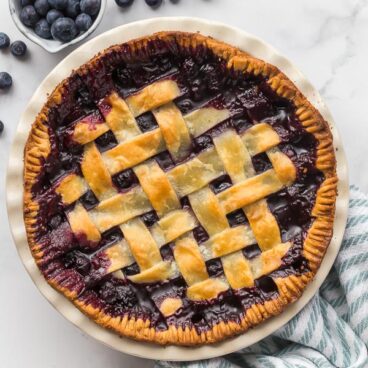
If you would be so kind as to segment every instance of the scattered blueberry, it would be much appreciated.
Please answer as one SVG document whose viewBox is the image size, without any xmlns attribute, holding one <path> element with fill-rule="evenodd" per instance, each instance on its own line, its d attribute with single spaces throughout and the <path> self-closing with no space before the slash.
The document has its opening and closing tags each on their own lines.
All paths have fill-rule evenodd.
<svg viewBox="0 0 368 368">
<path fill-rule="evenodd" d="M 77 17 L 80 12 L 80 1 L 78 0 L 68 0 L 68 4 L 66 10 L 66 16 L 74 19 L 75 18 Z"/>
<path fill-rule="evenodd" d="M 79 31 L 83 32 L 88 30 L 91 26 L 93 22 L 91 16 L 87 14 L 83 13 L 82 13 L 78 15 L 75 21 L 77 27 Z"/>
<path fill-rule="evenodd" d="M 4 125 L 2 121 L 0 119 L 0 133 L 1 135 L 4 129 Z"/>
<path fill-rule="evenodd" d="M 29 27 L 33 27 L 37 23 L 39 19 L 39 15 L 37 14 L 36 10 L 33 5 L 27 5 L 21 10 L 20 17 L 21 22 L 25 25 Z"/>
<path fill-rule="evenodd" d="M 68 0 L 48 0 L 50 7 L 58 10 L 62 10 L 66 9 L 68 4 Z"/>
<path fill-rule="evenodd" d="M 12 77 L 6 72 L 0 72 L 0 90 L 4 90 L 10 88 L 12 85 Z"/>
<path fill-rule="evenodd" d="M 34 7 L 38 14 L 42 16 L 46 16 L 47 12 L 49 11 L 49 7 L 48 0 L 36 0 L 34 4 Z"/>
<path fill-rule="evenodd" d="M 6 34 L 2 32 L 0 32 L 0 49 L 4 49 L 8 47 L 9 47 L 10 43 L 10 39 L 7 34 Z"/>
<path fill-rule="evenodd" d="M 101 2 L 100 0 L 81 0 L 80 5 L 81 11 L 92 16 L 96 15 L 99 11 L 100 10 Z"/>
<path fill-rule="evenodd" d="M 24 7 L 28 5 L 32 5 L 34 4 L 34 0 L 21 0 L 20 3 L 21 3 L 21 7 Z"/>
<path fill-rule="evenodd" d="M 162 0 L 145 0 L 146 4 L 150 6 L 151 7 L 158 7 L 162 4 Z"/>
<path fill-rule="evenodd" d="M 57 18 L 63 17 L 63 13 L 60 11 L 55 9 L 51 9 L 47 14 L 46 18 L 48 23 L 51 25 L 55 22 Z"/>
<path fill-rule="evenodd" d="M 62 17 L 63 18 L 59 18 L 52 24 L 51 29 L 51 33 L 53 38 L 63 42 L 68 42 L 72 40 L 77 36 L 78 32 L 75 22 L 70 18 Z"/>
<path fill-rule="evenodd" d="M 24 56 L 27 50 L 27 48 L 26 44 L 22 41 L 16 41 L 11 44 L 11 52 L 14 56 L 19 57 Z"/>
<path fill-rule="evenodd" d="M 134 1 L 135 0 L 115 0 L 116 4 L 120 7 L 125 8 L 131 6 Z"/>
<path fill-rule="evenodd" d="M 37 22 L 37 23 L 34 29 L 35 33 L 40 37 L 46 39 L 50 39 L 51 37 L 50 25 L 49 24 L 45 18 L 44 18 Z"/>
</svg>

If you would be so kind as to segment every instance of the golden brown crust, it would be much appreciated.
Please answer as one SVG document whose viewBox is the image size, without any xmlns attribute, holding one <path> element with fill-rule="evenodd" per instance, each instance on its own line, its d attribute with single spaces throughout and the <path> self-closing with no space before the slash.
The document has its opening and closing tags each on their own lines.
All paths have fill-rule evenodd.
<svg viewBox="0 0 368 368">
<path fill-rule="evenodd" d="M 94 305 L 85 298 L 78 297 L 78 293 L 65 287 L 65 282 L 52 277 L 48 279 L 49 284 L 69 298 L 83 312 L 99 324 L 120 334 L 138 340 L 166 344 L 193 345 L 212 343 L 243 332 L 270 317 L 281 313 L 285 306 L 299 298 L 305 287 L 313 278 L 319 267 L 331 239 L 337 191 L 336 165 L 331 133 L 327 123 L 318 112 L 287 77 L 275 67 L 255 58 L 229 45 L 198 34 L 174 32 L 161 32 L 157 34 L 128 42 L 132 50 L 143 50 L 149 41 L 155 39 L 174 41 L 182 46 L 194 48 L 199 45 L 205 45 L 220 57 L 228 61 L 228 67 L 257 75 L 261 74 L 268 77 L 268 84 L 277 94 L 290 100 L 295 104 L 297 117 L 308 132 L 312 133 L 318 141 L 316 166 L 324 173 L 325 179 L 318 190 L 315 205 L 312 212 L 315 219 L 304 242 L 303 255 L 308 261 L 310 272 L 299 275 L 274 278 L 279 291 L 279 297 L 261 304 L 254 304 L 246 311 L 243 319 L 239 322 L 220 322 L 206 332 L 198 333 L 194 328 L 170 326 L 166 331 L 158 331 L 150 325 L 150 321 L 124 315 L 123 317 L 113 317 L 107 314 L 100 308 Z M 38 204 L 33 200 L 31 189 L 41 171 L 43 162 L 51 152 L 51 146 L 47 122 L 47 113 L 52 107 L 61 103 L 63 95 L 68 88 L 69 78 L 58 85 L 37 117 L 33 125 L 25 148 L 24 163 L 24 217 L 29 245 L 36 262 L 42 264 L 43 251 L 41 245 L 37 243 L 35 235 L 35 225 L 38 214 Z M 81 67 L 78 72 L 81 76 L 101 63 L 102 57 L 111 54 L 121 46 L 115 45 L 95 56 L 91 61 Z"/>
</svg>

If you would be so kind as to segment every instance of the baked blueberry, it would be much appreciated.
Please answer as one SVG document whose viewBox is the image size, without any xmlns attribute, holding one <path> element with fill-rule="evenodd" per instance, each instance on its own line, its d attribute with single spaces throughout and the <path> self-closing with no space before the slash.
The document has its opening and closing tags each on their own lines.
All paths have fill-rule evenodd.
<svg viewBox="0 0 368 368">
<path fill-rule="evenodd" d="M 20 1 L 21 7 L 24 7 L 28 5 L 32 5 L 34 4 L 34 0 L 22 0 Z"/>
<path fill-rule="evenodd" d="M 23 24 L 29 27 L 34 27 L 37 22 L 38 22 L 39 18 L 39 16 L 34 6 L 32 5 L 27 5 L 21 10 L 20 15 L 20 19 Z"/>
<path fill-rule="evenodd" d="M 116 287 L 116 294 L 117 300 L 121 303 L 122 303 L 125 308 L 133 308 L 135 304 L 136 305 L 138 301 L 136 296 L 134 292 L 131 288 L 131 287 L 123 285 L 120 285 Z"/>
<path fill-rule="evenodd" d="M 158 7 L 162 4 L 162 0 L 145 0 L 146 4 L 150 6 L 151 7 Z"/>
<path fill-rule="evenodd" d="M 8 35 L 2 32 L 0 32 L 0 49 L 4 49 L 8 47 L 9 47 L 10 43 L 10 39 Z"/>
<path fill-rule="evenodd" d="M 1 135 L 4 129 L 4 125 L 2 121 L 0 119 L 0 135 Z"/>
<path fill-rule="evenodd" d="M 62 10 L 66 9 L 68 4 L 68 0 L 48 0 L 50 7 L 58 10 Z"/>
<path fill-rule="evenodd" d="M 46 19 L 44 18 L 43 18 L 36 23 L 36 25 L 34 29 L 35 33 L 40 37 L 46 39 L 50 39 L 51 37 L 51 33 L 50 26 Z"/>
<path fill-rule="evenodd" d="M 81 0 L 80 5 L 81 11 L 92 16 L 96 15 L 99 11 L 100 10 L 101 2 L 100 0 Z"/>
<path fill-rule="evenodd" d="M 78 15 L 75 21 L 77 27 L 79 31 L 83 32 L 88 30 L 91 26 L 93 22 L 91 16 L 87 14 L 83 13 L 82 13 Z"/>
<path fill-rule="evenodd" d="M 80 12 L 80 1 L 78 0 L 68 0 L 68 4 L 66 10 L 66 16 L 74 19 L 75 18 L 77 17 Z"/>
<path fill-rule="evenodd" d="M 12 77 L 6 72 L 0 72 L 0 90 L 4 90 L 10 88 L 12 85 Z"/>
<path fill-rule="evenodd" d="M 115 0 L 116 4 L 120 7 L 125 8 L 131 6 L 133 4 L 134 0 Z"/>
<path fill-rule="evenodd" d="M 46 16 L 47 12 L 48 12 L 50 7 L 49 6 L 48 0 L 36 0 L 34 4 L 34 7 L 38 14 L 42 16 Z"/>
<path fill-rule="evenodd" d="M 60 41 L 64 42 L 68 42 L 72 40 L 77 36 L 78 32 L 75 22 L 71 18 L 63 17 L 59 18 L 52 24 L 51 29 L 51 33 L 53 38 Z"/>
<path fill-rule="evenodd" d="M 60 11 L 55 9 L 51 9 L 47 14 L 46 18 L 48 23 L 51 25 L 56 21 L 56 19 L 63 17 L 63 13 Z"/>
<path fill-rule="evenodd" d="M 27 48 L 26 44 L 22 41 L 16 41 L 11 44 L 11 52 L 14 56 L 18 57 L 21 57 L 25 55 L 27 51 Z"/>
</svg>

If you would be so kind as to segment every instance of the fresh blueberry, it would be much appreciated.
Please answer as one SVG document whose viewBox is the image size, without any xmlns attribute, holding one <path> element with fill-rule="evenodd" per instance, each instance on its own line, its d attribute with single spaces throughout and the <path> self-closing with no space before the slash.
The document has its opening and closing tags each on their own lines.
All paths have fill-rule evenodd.
<svg viewBox="0 0 368 368">
<path fill-rule="evenodd" d="M 49 5 L 47 0 L 36 0 L 34 4 L 34 7 L 38 14 L 42 16 L 46 16 L 46 15 L 49 10 Z"/>
<path fill-rule="evenodd" d="M 80 12 L 80 1 L 78 0 L 68 0 L 68 3 L 66 11 L 66 16 L 74 19 L 75 18 L 77 17 Z"/>
<path fill-rule="evenodd" d="M 100 0 L 81 0 L 80 5 L 81 11 L 92 16 L 96 15 L 99 11 L 100 10 L 101 2 Z"/>
<path fill-rule="evenodd" d="M 12 77 L 6 72 L 0 72 L 0 90 L 4 90 L 10 88 L 12 85 Z"/>
<path fill-rule="evenodd" d="M 77 36 L 78 32 L 75 22 L 70 18 L 62 17 L 63 18 L 59 18 L 52 24 L 51 29 L 51 33 L 53 38 L 63 42 L 68 42 L 72 40 Z"/>
<path fill-rule="evenodd" d="M 39 19 L 39 15 L 37 14 L 36 10 L 33 5 L 27 5 L 21 10 L 20 15 L 20 19 L 23 24 L 29 27 L 34 27 L 36 23 L 37 23 Z"/>
<path fill-rule="evenodd" d="M 2 32 L 0 32 L 0 49 L 4 49 L 8 47 L 9 47 L 10 43 L 10 39 L 7 34 L 6 34 Z"/>
<path fill-rule="evenodd" d="M 83 13 L 82 13 L 78 15 L 75 21 L 77 27 L 79 31 L 83 32 L 88 30 L 91 26 L 93 22 L 91 16 L 87 14 Z"/>
<path fill-rule="evenodd" d="M 37 22 L 37 23 L 34 29 L 35 33 L 40 37 L 46 39 L 50 39 L 51 37 L 50 25 L 49 24 L 45 18 L 44 18 Z"/>
<path fill-rule="evenodd" d="M 60 11 L 55 9 L 51 9 L 47 14 L 46 18 L 48 23 L 51 25 L 55 22 L 57 18 L 63 17 L 63 13 Z"/>
<path fill-rule="evenodd" d="M 14 56 L 19 57 L 24 56 L 27 50 L 27 48 L 26 44 L 22 41 L 16 41 L 11 44 L 11 52 Z"/>
<path fill-rule="evenodd" d="M 115 0 L 116 4 L 120 7 L 125 8 L 131 6 L 133 4 L 134 0 Z"/>
<path fill-rule="evenodd" d="M 162 0 L 145 0 L 146 4 L 150 6 L 151 7 L 158 7 L 162 4 Z"/>
<path fill-rule="evenodd" d="M 68 0 L 48 0 L 48 2 L 51 8 L 53 8 L 57 10 L 62 10 L 66 9 L 68 4 Z"/>
<path fill-rule="evenodd" d="M 34 4 L 34 0 L 21 0 L 20 3 L 21 3 L 21 7 L 26 7 L 24 6 L 32 5 Z"/>
<path fill-rule="evenodd" d="M 1 135 L 4 129 L 4 125 L 2 121 L 0 121 L 0 135 Z"/>
</svg>

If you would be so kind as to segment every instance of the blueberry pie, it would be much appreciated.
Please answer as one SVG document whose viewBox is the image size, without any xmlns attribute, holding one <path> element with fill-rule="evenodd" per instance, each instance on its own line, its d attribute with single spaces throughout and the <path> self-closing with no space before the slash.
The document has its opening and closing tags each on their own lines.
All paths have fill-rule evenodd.
<svg viewBox="0 0 368 368">
<path fill-rule="evenodd" d="M 174 32 L 164 32 L 108 48 L 80 67 L 56 87 L 33 124 L 25 149 L 24 193 L 24 215 L 29 245 L 39 268 L 46 280 L 95 322 L 124 336 L 161 344 L 198 345 L 216 342 L 240 333 L 279 313 L 299 297 L 318 269 L 332 236 L 337 182 L 332 136 L 327 123 L 288 78 L 275 67 L 226 44 L 198 34 Z"/>
</svg>

